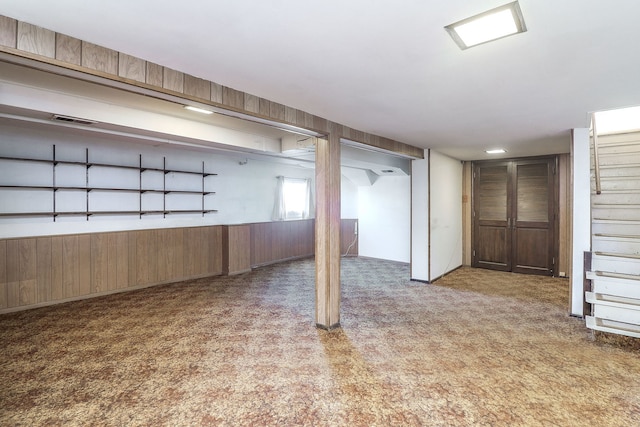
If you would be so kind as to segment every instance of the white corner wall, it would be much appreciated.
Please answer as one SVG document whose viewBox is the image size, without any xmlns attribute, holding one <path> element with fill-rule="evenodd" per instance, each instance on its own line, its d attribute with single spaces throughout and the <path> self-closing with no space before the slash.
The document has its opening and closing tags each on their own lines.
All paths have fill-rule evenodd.
<svg viewBox="0 0 640 427">
<path fill-rule="evenodd" d="M 407 176 L 388 176 L 379 178 L 373 185 L 358 187 L 359 244 L 358 250 L 359 256 L 383 259 L 408 263 L 410 259 L 411 210 L 411 178 Z"/>
<path fill-rule="evenodd" d="M 454 269 L 462 265 L 462 178 L 463 166 L 460 161 L 431 150 L 430 159 L 430 182 L 431 212 L 429 224 L 430 229 L 431 255 L 430 265 L 431 264 L 429 281 L 432 281 Z"/>
<path fill-rule="evenodd" d="M 411 206 L 411 279 L 425 282 L 429 282 L 429 211 L 428 207 L 429 197 L 429 168 L 428 151 L 425 149 L 425 158 L 412 160 Z"/>
<path fill-rule="evenodd" d="M 585 128 L 573 129 L 571 151 L 573 175 L 572 180 L 573 201 L 572 258 L 571 287 L 571 315 L 583 317 L 584 293 L 584 266 L 583 253 L 591 250 L 591 226 L 590 203 L 590 150 L 589 129 Z"/>
</svg>

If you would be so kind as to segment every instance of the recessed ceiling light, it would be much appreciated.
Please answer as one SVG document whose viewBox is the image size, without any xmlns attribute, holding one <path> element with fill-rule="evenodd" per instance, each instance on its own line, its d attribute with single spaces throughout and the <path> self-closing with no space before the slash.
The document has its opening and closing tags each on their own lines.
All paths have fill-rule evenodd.
<svg viewBox="0 0 640 427">
<path fill-rule="evenodd" d="M 462 50 L 467 48 L 515 34 L 525 32 L 526 28 L 518 2 L 516 1 L 460 21 L 444 27 Z"/>
<path fill-rule="evenodd" d="M 188 105 L 189 106 L 184 106 L 185 109 L 196 112 L 204 114 L 213 114 L 213 111 L 208 110 Z"/>
<path fill-rule="evenodd" d="M 484 150 L 488 154 L 501 154 L 506 152 L 506 150 L 501 148 L 497 149 Z"/>
</svg>

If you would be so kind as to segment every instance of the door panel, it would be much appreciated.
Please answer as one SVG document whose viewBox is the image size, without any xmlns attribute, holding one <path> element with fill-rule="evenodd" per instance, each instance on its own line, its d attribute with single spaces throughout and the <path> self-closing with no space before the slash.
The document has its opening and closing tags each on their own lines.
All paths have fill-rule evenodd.
<svg viewBox="0 0 640 427">
<path fill-rule="evenodd" d="M 515 184 L 514 188 L 513 239 L 513 272 L 547 275 L 553 275 L 553 224 L 551 220 L 553 216 L 554 198 L 555 193 L 552 185 L 553 181 L 553 159 L 537 159 L 514 162 L 513 170 Z"/>
<path fill-rule="evenodd" d="M 477 162 L 474 166 L 474 225 L 472 266 L 513 272 L 550 275 L 554 273 L 555 235 L 555 216 L 556 198 L 554 168 L 555 162 L 554 158 L 535 158 L 506 161 Z"/>
<path fill-rule="evenodd" d="M 548 189 L 549 185 L 548 166 L 546 163 L 516 165 L 516 197 L 517 201 L 516 206 L 516 212 L 514 216 L 518 222 L 522 222 L 541 221 L 548 222 L 549 218 L 549 200 Z"/>
<path fill-rule="evenodd" d="M 509 170 L 509 162 L 503 162 L 486 165 L 476 165 L 474 174 L 476 189 L 474 200 L 474 208 L 475 216 L 474 225 L 477 237 L 474 242 L 474 249 L 473 266 L 505 271 L 511 271 L 511 233 L 508 220 L 510 209 L 508 196 L 510 191 Z"/>
<path fill-rule="evenodd" d="M 492 269 L 497 270 L 508 271 L 510 266 L 507 262 L 509 255 L 507 251 L 508 246 L 507 241 L 507 228 L 503 226 L 493 226 L 485 225 L 480 227 L 476 249 L 477 267 Z"/>
<path fill-rule="evenodd" d="M 549 244 L 549 234 L 547 229 L 543 228 L 534 228 L 516 227 L 514 234 L 514 253 L 513 272 L 522 273 L 530 273 L 544 275 L 549 275 L 549 255 L 546 249 Z"/>
</svg>

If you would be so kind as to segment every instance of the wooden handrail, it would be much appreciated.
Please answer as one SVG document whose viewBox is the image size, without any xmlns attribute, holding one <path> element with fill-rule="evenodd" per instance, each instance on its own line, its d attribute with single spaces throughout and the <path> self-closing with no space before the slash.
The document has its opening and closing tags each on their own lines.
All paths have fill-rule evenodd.
<svg viewBox="0 0 640 427">
<path fill-rule="evenodd" d="M 599 162 L 598 141 L 598 137 L 596 123 L 596 117 L 594 112 L 592 115 L 593 140 L 594 142 L 594 159 L 595 177 L 595 181 L 596 193 L 597 195 L 601 194 L 601 190 L 600 167 Z"/>
</svg>

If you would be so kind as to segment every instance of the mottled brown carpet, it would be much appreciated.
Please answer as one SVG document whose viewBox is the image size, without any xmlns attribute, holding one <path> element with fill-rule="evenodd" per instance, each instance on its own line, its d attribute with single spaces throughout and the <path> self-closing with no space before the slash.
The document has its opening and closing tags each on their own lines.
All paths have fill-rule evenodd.
<svg viewBox="0 0 640 427">
<path fill-rule="evenodd" d="M 211 426 L 619 426 L 640 425 L 640 353 L 593 341 L 582 320 L 567 316 L 568 280 L 460 268 L 432 285 L 408 281 L 408 266 L 398 263 L 352 258 L 343 260 L 342 328 L 329 332 L 314 328 L 314 261 L 304 260 L 266 267 L 241 276 L 197 280 L 0 316 L 0 425 Z"/>
</svg>

